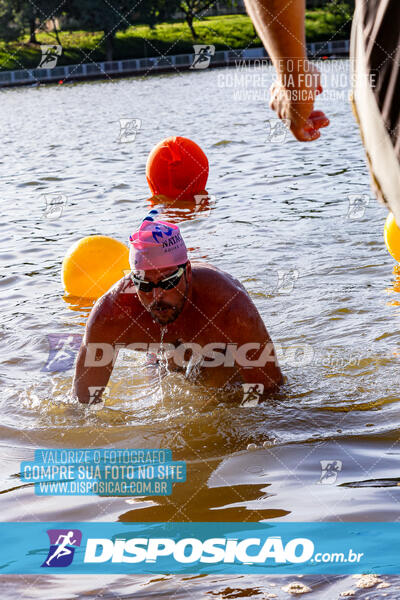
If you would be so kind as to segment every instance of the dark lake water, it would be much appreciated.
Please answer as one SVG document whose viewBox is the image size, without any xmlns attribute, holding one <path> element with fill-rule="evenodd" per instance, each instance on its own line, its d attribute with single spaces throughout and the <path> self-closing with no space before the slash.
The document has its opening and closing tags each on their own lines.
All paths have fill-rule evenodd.
<svg viewBox="0 0 400 600">
<path fill-rule="evenodd" d="M 2 91 L 2 240 L 0 254 L 1 349 L 1 508 L 3 521 L 255 521 L 273 519 L 296 521 L 396 521 L 399 514 L 399 403 L 400 305 L 391 258 L 382 242 L 386 210 L 373 199 L 360 138 L 348 101 L 347 61 L 334 61 L 341 79 L 334 79 L 330 65 L 323 65 L 326 91 L 317 103 L 333 121 L 319 141 L 304 146 L 271 130 L 267 91 L 273 75 L 271 68 L 239 71 L 232 68 L 123 80 Z M 114 370 L 109 398 L 102 410 L 88 413 L 68 398 L 73 370 L 51 374 L 41 371 L 48 357 L 48 334 L 82 332 L 89 309 L 64 302 L 59 270 L 64 254 L 73 242 L 90 234 L 105 234 L 126 242 L 149 208 L 145 171 L 146 157 L 155 143 L 172 134 L 193 138 L 205 151 L 210 161 L 209 193 L 216 196 L 211 211 L 191 215 L 187 209 L 164 210 L 164 216 L 179 223 L 193 259 L 204 259 L 237 277 L 246 286 L 277 345 L 286 382 L 279 394 L 257 408 L 241 408 L 223 392 L 210 395 L 177 373 L 160 380 L 157 373 L 149 373 L 142 355 L 120 356 Z M 44 447 L 171 448 L 175 460 L 187 460 L 187 483 L 175 485 L 170 498 L 80 498 L 38 497 L 18 479 L 20 461 L 32 459 L 34 449 Z M 21 577 L 3 575 L 4 597 L 53 599 L 88 598 L 181 598 L 290 597 L 281 588 L 298 577 L 204 576 L 73 576 Z M 305 597 L 332 600 L 348 589 L 357 590 L 355 598 L 399 598 L 398 577 L 384 576 L 390 588 L 359 590 L 353 577 L 305 576 L 300 580 L 312 589 Z M 59 219 L 46 219 L 44 194 L 61 194 L 68 200 Z M 142 121 L 134 142 L 119 143 L 120 118 Z M 321 486 L 321 460 L 342 464 L 335 483 Z"/>
</svg>

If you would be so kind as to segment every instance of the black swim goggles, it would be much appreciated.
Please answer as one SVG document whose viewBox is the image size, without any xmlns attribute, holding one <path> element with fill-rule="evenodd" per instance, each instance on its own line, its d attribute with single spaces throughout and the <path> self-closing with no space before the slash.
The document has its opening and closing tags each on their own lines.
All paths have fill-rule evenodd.
<svg viewBox="0 0 400 600">
<path fill-rule="evenodd" d="M 151 292 L 154 288 L 160 288 L 164 290 L 170 290 L 177 286 L 182 276 L 186 271 L 187 263 L 182 265 L 178 265 L 178 269 L 174 272 L 168 276 L 156 283 L 150 282 L 139 278 L 132 273 L 131 278 L 138 291 L 142 292 L 147 293 Z"/>
</svg>

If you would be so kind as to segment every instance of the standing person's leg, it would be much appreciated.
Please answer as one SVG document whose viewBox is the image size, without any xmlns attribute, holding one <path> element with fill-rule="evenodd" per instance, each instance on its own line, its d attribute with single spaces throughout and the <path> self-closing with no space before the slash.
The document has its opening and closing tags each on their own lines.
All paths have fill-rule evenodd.
<svg viewBox="0 0 400 600">
<path fill-rule="evenodd" d="M 393 213 L 398 224 L 400 224 L 400 133 L 399 129 L 400 101 L 400 0 L 358 0 L 353 20 L 351 46 L 351 64 L 353 71 L 353 93 L 352 104 L 360 129 L 376 195 Z"/>
</svg>

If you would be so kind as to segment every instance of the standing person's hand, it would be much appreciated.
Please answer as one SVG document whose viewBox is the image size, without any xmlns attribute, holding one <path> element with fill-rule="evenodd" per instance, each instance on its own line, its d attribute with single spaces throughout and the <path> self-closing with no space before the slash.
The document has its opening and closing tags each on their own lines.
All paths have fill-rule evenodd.
<svg viewBox="0 0 400 600">
<path fill-rule="evenodd" d="M 319 129 L 329 125 L 329 120 L 322 111 L 314 110 L 315 97 L 323 91 L 320 80 L 320 73 L 318 69 L 306 60 L 302 60 L 301 69 L 294 72 L 286 70 L 280 73 L 279 78 L 271 87 L 270 107 L 275 111 L 280 119 L 288 119 L 290 123 L 290 129 L 297 140 L 305 142 L 314 140 L 320 137 Z"/>
<path fill-rule="evenodd" d="M 328 126 L 329 121 L 323 112 L 314 110 L 315 96 L 322 92 L 319 70 L 308 61 L 305 34 L 305 0 L 291 0 L 285 3 L 274 0 L 245 0 L 247 11 L 268 54 L 277 72 L 278 80 L 272 87 L 270 107 L 278 113 L 279 119 L 290 119 L 290 129 L 298 141 L 311 141 L 320 137 L 320 128 Z"/>
</svg>

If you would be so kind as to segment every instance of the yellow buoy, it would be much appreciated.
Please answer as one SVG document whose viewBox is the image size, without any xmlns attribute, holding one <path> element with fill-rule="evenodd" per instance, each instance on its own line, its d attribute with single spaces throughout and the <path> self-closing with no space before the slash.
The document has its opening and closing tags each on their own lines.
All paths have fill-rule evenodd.
<svg viewBox="0 0 400 600">
<path fill-rule="evenodd" d="M 66 292 L 73 296 L 89 298 L 98 298 L 102 295 L 117 281 L 125 275 L 126 270 L 130 270 L 129 261 L 129 248 L 114 238 L 101 235 L 95 235 L 83 238 L 71 246 L 65 256 L 62 265 L 62 283 Z"/>
<path fill-rule="evenodd" d="M 400 263 L 400 229 L 396 223 L 395 219 L 392 213 L 389 213 L 385 223 L 384 232 L 384 238 L 386 246 L 389 252 L 396 261 Z"/>
</svg>

